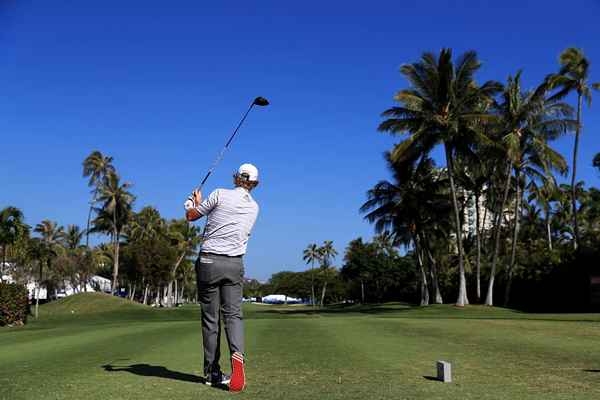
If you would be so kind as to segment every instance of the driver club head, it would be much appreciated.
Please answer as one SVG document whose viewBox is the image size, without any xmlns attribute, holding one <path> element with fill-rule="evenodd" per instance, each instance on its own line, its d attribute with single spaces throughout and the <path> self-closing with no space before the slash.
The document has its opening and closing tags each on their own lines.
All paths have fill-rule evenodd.
<svg viewBox="0 0 600 400">
<path fill-rule="evenodd" d="M 265 106 L 269 105 L 269 101 L 266 98 L 262 97 L 256 97 L 254 100 L 253 104 L 260 106 Z"/>
</svg>

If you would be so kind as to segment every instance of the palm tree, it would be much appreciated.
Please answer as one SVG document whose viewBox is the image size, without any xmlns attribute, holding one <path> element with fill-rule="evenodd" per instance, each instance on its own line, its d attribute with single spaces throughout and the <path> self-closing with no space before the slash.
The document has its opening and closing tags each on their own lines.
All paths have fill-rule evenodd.
<svg viewBox="0 0 600 400">
<path fill-rule="evenodd" d="M 563 157 L 549 146 L 548 142 L 555 139 L 566 132 L 573 125 L 573 121 L 566 119 L 572 114 L 572 110 L 567 104 L 554 100 L 545 98 L 548 86 L 544 82 L 532 92 L 522 92 L 520 81 L 521 74 L 519 71 L 514 78 L 509 76 L 503 95 L 503 102 L 496 107 L 499 120 L 498 128 L 504 143 L 509 166 L 514 171 L 515 185 L 514 220 L 510 261 L 507 271 L 507 280 L 505 302 L 507 304 L 516 258 L 516 250 L 521 216 L 522 194 L 526 179 L 543 179 L 552 171 L 558 171 L 562 173 L 566 172 L 566 163 Z M 496 246 L 494 251 L 486 301 L 486 305 L 493 306 L 493 289 L 496 265 L 498 254 L 500 223 L 507 197 L 510 180 L 510 169 L 507 175 L 503 201 L 497 217 L 496 236 Z"/>
<path fill-rule="evenodd" d="M 573 150 L 573 161 L 571 181 L 571 186 L 572 190 L 571 195 L 574 232 L 574 239 L 573 246 L 577 250 L 579 242 L 579 228 L 577 214 L 577 198 L 575 190 L 576 184 L 577 160 L 579 141 L 582 125 L 582 101 L 586 100 L 588 107 L 591 106 L 592 97 L 591 93 L 591 89 L 600 90 L 600 83 L 588 83 L 590 63 L 581 49 L 575 48 L 568 48 L 560 54 L 559 61 L 561 67 L 558 74 L 553 74 L 548 77 L 549 86 L 553 88 L 559 88 L 558 92 L 551 97 L 551 99 L 561 99 L 573 91 L 577 92 L 577 124 L 575 130 L 575 138 Z"/>
<path fill-rule="evenodd" d="M 429 240 L 439 233 L 444 216 L 449 210 L 447 193 L 440 193 L 440 186 L 446 183 L 445 179 L 441 179 L 439 171 L 434 170 L 434 161 L 427 157 L 421 158 L 416 164 L 412 162 L 393 162 L 387 153 L 386 158 L 394 177 L 394 182 L 384 181 L 379 182 L 367 192 L 368 199 L 361 208 L 360 212 L 367 213 L 364 218 L 369 222 L 375 224 L 375 232 L 380 233 L 387 231 L 393 233 L 395 246 L 413 244 L 414 252 L 420 271 L 421 295 L 421 305 L 429 305 L 429 292 L 424 264 L 425 254 L 430 261 L 432 281 L 436 302 L 442 301 L 437 280 L 436 264 L 430 249 Z"/>
<path fill-rule="evenodd" d="M 548 249 L 548 250 L 552 251 L 553 249 L 551 223 L 552 223 L 552 202 L 558 201 L 558 186 L 553 175 L 547 175 L 542 180 L 540 185 L 536 180 L 531 180 L 527 188 L 527 189 L 530 194 L 528 200 L 531 201 L 535 200 L 544 211 L 544 218 Z"/>
<path fill-rule="evenodd" d="M 453 64 L 451 49 L 442 49 L 438 57 L 431 53 L 425 53 L 419 62 L 402 66 L 400 71 L 408 80 L 411 85 L 409 89 L 402 90 L 394 97 L 402 106 L 388 109 L 382 115 L 389 118 L 380 124 L 379 130 L 395 134 L 408 132 L 411 136 L 395 148 L 392 159 L 401 160 L 419 154 L 427 154 L 439 143 L 443 144 L 446 157 L 451 196 L 454 212 L 455 231 L 458 250 L 459 272 L 459 292 L 456 306 L 468 304 L 466 284 L 460 215 L 454 178 L 454 169 L 453 158 L 466 144 L 473 143 L 480 133 L 473 127 L 489 117 L 481 107 L 491 103 L 493 95 L 502 88 L 498 82 L 489 81 L 478 87 L 473 77 L 481 65 L 474 50 L 466 52 Z"/>
<path fill-rule="evenodd" d="M 88 214 L 86 229 L 86 247 L 89 247 L 89 237 L 91 216 L 93 208 L 96 202 L 99 191 L 99 187 L 102 183 L 105 177 L 111 173 L 115 173 L 115 169 L 112 164 L 113 158 L 108 156 L 104 156 L 101 152 L 96 150 L 91 153 L 83 162 L 83 177 L 89 177 L 88 186 L 93 188 L 93 196 Z"/>
<path fill-rule="evenodd" d="M 173 285 L 177 284 L 177 270 L 181 264 L 186 258 L 194 256 L 196 254 L 196 250 L 201 241 L 201 237 L 199 234 L 198 228 L 184 220 L 180 219 L 178 220 L 173 220 L 169 223 L 168 230 L 168 234 L 171 241 L 171 245 L 177 249 L 178 255 L 175 263 L 170 273 L 171 280 L 168 285 L 167 298 L 167 303 L 169 307 L 173 307 L 172 297 Z M 177 294 L 177 287 L 175 285 L 175 293 Z"/>
<path fill-rule="evenodd" d="M 74 250 L 79 248 L 82 238 L 85 232 L 84 232 L 76 225 L 68 225 L 66 230 L 63 236 L 64 244 L 67 249 Z"/>
<path fill-rule="evenodd" d="M 321 253 L 319 248 L 315 243 L 309 244 L 303 253 L 303 259 L 306 263 L 311 265 L 311 297 L 312 295 L 311 302 L 314 309 L 315 303 L 314 276 L 314 263 L 321 261 Z"/>
<path fill-rule="evenodd" d="M 378 249 L 380 251 L 387 255 L 391 255 L 394 251 L 395 244 L 394 241 L 394 235 L 387 230 L 377 235 L 373 239 L 373 243 Z"/>
<path fill-rule="evenodd" d="M 103 180 L 102 184 L 99 188 L 99 195 L 97 201 L 101 203 L 101 207 L 95 209 L 97 216 L 94 222 L 94 226 L 90 231 L 97 232 L 103 232 L 111 235 L 113 250 L 113 278 L 111 291 L 114 296 L 118 281 L 119 263 L 119 254 L 120 240 L 124 227 L 128 224 L 131 217 L 132 205 L 135 198 L 128 190 L 132 185 L 128 183 L 120 183 L 120 177 L 115 173 L 109 173 Z"/>
<path fill-rule="evenodd" d="M 43 242 L 50 246 L 59 246 L 64 237 L 65 233 L 63 227 L 58 225 L 56 222 L 48 220 L 43 220 L 34 228 L 34 232 L 39 234 Z"/>
<path fill-rule="evenodd" d="M 468 201 L 473 201 L 475 213 L 475 231 L 474 231 L 476 250 L 476 294 L 478 303 L 481 298 L 481 259 L 482 245 L 481 241 L 482 231 L 481 222 L 485 225 L 486 217 L 484 211 L 483 222 L 480 210 L 483 205 L 482 198 L 485 189 L 490 179 L 490 165 L 482 158 L 489 156 L 484 146 L 477 153 L 469 154 L 463 159 L 458 159 L 457 164 L 461 167 L 456 171 L 458 183 L 467 193 L 472 198 Z"/>
<path fill-rule="evenodd" d="M 333 246 L 333 242 L 330 240 L 325 240 L 322 247 L 319 249 L 321 256 L 322 265 L 321 267 L 324 280 L 321 297 L 321 307 L 325 306 L 324 305 L 324 301 L 326 292 L 326 288 L 328 283 L 328 276 L 330 273 L 329 269 L 331 260 L 335 258 L 338 253 Z"/>
<path fill-rule="evenodd" d="M 153 207 L 147 206 L 131 217 L 126 234 L 128 241 L 143 240 L 154 238 L 165 233 L 165 230 L 167 225 L 165 221 L 161 216 L 158 210 Z"/>
<path fill-rule="evenodd" d="M 40 294 L 41 284 L 43 280 L 43 269 L 44 265 L 49 259 L 53 255 L 51 249 L 45 244 L 41 238 L 30 238 L 27 248 L 28 257 L 33 260 L 36 260 L 38 264 L 38 279 L 36 280 L 35 295 L 36 301 L 35 306 L 35 310 L 34 315 L 37 320 L 39 313 L 39 298 Z"/>
<path fill-rule="evenodd" d="M 2 263 L 0 267 L 0 282 L 3 282 L 4 269 L 7 264 L 7 247 L 13 245 L 17 242 L 17 240 L 28 232 L 29 228 L 24 222 L 24 216 L 21 210 L 15 207 L 10 207 L 10 206 L 0 210 L 0 244 L 2 247 Z"/>
<path fill-rule="evenodd" d="M 64 239 L 64 228 L 53 221 L 48 220 L 44 220 L 35 226 L 34 231 L 40 235 L 40 239 L 39 242 L 34 244 L 34 253 L 38 256 L 39 264 L 38 296 L 39 294 L 39 287 L 42 281 L 43 275 L 43 267 L 45 263 L 48 271 L 52 269 L 52 262 L 62 248 L 61 245 Z"/>
</svg>

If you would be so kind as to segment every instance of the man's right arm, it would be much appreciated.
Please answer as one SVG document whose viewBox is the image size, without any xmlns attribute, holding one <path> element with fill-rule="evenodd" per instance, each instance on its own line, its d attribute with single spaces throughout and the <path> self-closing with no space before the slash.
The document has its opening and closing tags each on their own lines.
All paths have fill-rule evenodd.
<svg viewBox="0 0 600 400">
<path fill-rule="evenodd" d="M 184 206 L 186 213 L 186 219 L 191 222 L 196 220 L 200 218 L 205 215 L 208 215 L 217 204 L 218 202 L 218 189 L 210 194 L 204 201 L 200 202 L 201 196 L 199 192 L 198 193 L 194 192 L 192 196 L 189 197 Z"/>
<path fill-rule="evenodd" d="M 203 216 L 194 208 L 190 208 L 186 210 L 186 215 L 185 213 L 186 219 L 187 221 L 192 222 L 201 218 Z"/>
</svg>

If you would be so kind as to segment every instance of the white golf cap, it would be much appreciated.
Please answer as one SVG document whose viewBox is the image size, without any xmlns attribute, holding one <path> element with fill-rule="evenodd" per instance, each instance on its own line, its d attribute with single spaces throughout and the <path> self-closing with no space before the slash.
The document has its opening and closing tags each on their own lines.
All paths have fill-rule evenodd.
<svg viewBox="0 0 600 400">
<path fill-rule="evenodd" d="M 245 163 L 240 166 L 238 170 L 238 175 L 243 176 L 247 176 L 248 181 L 258 181 L 258 172 L 257 168 L 253 165 L 248 163 Z"/>
</svg>

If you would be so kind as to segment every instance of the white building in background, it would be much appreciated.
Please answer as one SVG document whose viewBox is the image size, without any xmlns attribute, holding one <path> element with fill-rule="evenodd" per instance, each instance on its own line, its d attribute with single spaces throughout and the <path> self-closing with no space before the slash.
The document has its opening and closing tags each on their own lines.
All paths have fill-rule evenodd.
<svg viewBox="0 0 600 400">
<path fill-rule="evenodd" d="M 91 277 L 89 282 L 83 288 L 80 284 L 74 287 L 69 284 L 69 282 L 64 282 L 64 289 L 57 290 L 56 297 L 60 298 L 69 296 L 77 293 L 86 292 L 102 292 L 111 293 L 111 280 L 100 276 L 95 275 Z"/>
<path fill-rule="evenodd" d="M 302 303 L 302 300 L 288 296 L 280 294 L 274 294 L 266 296 L 262 297 L 262 302 L 268 304 L 297 304 Z"/>
<path fill-rule="evenodd" d="M 81 285 L 73 286 L 68 282 L 63 282 L 63 289 L 57 289 L 55 294 L 51 297 L 63 298 L 77 293 L 86 292 L 100 292 L 111 293 L 111 280 L 100 276 L 95 275 L 91 277 L 89 282 L 83 288 Z M 35 299 L 37 291 L 37 281 L 34 279 L 30 279 L 25 285 L 28 291 L 29 300 Z M 47 300 L 48 296 L 47 289 L 43 286 L 39 288 L 39 300 Z M 11 274 L 5 274 L 1 277 L 3 282 L 16 283 Z"/>
<path fill-rule="evenodd" d="M 479 227 L 480 231 L 487 231 L 493 228 L 493 213 L 489 210 L 486 211 L 485 202 L 486 204 L 486 196 L 483 194 L 479 196 L 478 200 L 472 192 L 464 192 L 467 198 L 463 223 L 462 228 L 463 235 L 475 235 L 477 227 L 477 212 L 479 212 Z"/>
</svg>

